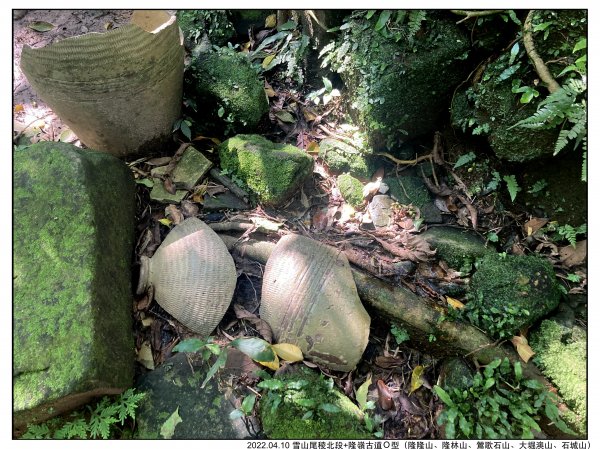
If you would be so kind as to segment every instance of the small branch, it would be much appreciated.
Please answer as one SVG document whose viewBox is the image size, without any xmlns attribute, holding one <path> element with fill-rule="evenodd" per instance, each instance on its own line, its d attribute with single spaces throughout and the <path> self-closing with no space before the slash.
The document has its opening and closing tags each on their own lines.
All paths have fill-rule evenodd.
<svg viewBox="0 0 600 449">
<path fill-rule="evenodd" d="M 505 10 L 483 10 L 479 11 L 459 10 L 451 10 L 451 12 L 457 15 L 461 15 L 466 16 L 455 23 L 459 24 L 474 17 L 479 17 L 497 14 L 500 13 L 505 12 Z"/>
<path fill-rule="evenodd" d="M 218 169 L 213 168 L 209 171 L 210 175 L 230 190 L 231 192 L 245 203 L 248 204 L 248 200 L 249 194 L 239 187 L 232 181 L 224 175 L 222 175 Z"/>
<path fill-rule="evenodd" d="M 532 31 L 532 21 L 535 10 L 530 10 L 525 20 L 523 27 L 523 40 L 526 51 L 529 57 L 533 63 L 536 71 L 540 78 L 547 86 L 550 93 L 553 93 L 561 87 L 554 78 L 546 65 L 535 49 Z"/>
<path fill-rule="evenodd" d="M 433 156 L 432 153 L 426 155 L 420 156 L 413 160 L 401 160 L 396 158 L 390 154 L 386 152 L 376 152 L 375 155 L 383 156 L 391 160 L 398 165 L 415 165 L 420 162 L 426 160 L 431 160 Z"/>
</svg>

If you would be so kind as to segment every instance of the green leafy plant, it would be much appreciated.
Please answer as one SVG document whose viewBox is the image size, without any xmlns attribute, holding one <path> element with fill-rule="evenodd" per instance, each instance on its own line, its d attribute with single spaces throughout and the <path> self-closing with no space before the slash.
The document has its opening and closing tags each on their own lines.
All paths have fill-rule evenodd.
<svg viewBox="0 0 600 449">
<path fill-rule="evenodd" d="M 536 181 L 533 186 L 529 189 L 528 188 L 528 193 L 533 194 L 537 194 L 541 192 L 548 186 L 548 182 L 544 179 L 543 179 Z"/>
<path fill-rule="evenodd" d="M 367 400 L 368 390 L 372 382 L 370 374 L 365 381 L 356 391 L 356 398 L 359 408 L 363 415 L 365 426 L 369 432 L 378 438 L 383 438 L 383 429 L 379 428 L 382 423 L 382 419 L 380 415 L 376 414 L 371 415 L 370 411 L 375 409 L 375 405 L 374 401 Z"/>
<path fill-rule="evenodd" d="M 112 437 L 119 427 L 124 425 L 127 419 L 135 419 L 135 410 L 146 393 L 136 393 L 134 389 L 129 389 L 117 397 L 104 396 L 94 407 L 87 405 L 86 409 L 74 412 L 66 422 L 64 418 L 56 418 L 40 425 L 29 425 L 27 431 L 21 438 L 25 439 L 107 439 Z"/>
<path fill-rule="evenodd" d="M 584 235 L 587 234 L 587 224 L 584 224 L 576 228 L 568 224 L 561 226 L 556 227 L 558 234 L 568 241 L 573 247 L 576 247 L 576 243 L 577 235 L 582 234 Z"/>
<path fill-rule="evenodd" d="M 251 415 L 255 405 L 256 401 L 256 394 L 252 393 L 245 397 L 242 401 L 240 408 L 238 408 L 232 411 L 229 416 L 232 420 Z"/>
<path fill-rule="evenodd" d="M 472 324 L 485 330 L 494 338 L 501 339 L 510 338 L 514 335 L 512 329 L 514 328 L 515 318 L 524 315 L 528 315 L 531 313 L 525 309 L 520 309 L 509 304 L 503 304 L 496 307 L 490 307 L 484 304 L 482 296 L 471 299 L 461 311 L 461 315 L 467 318 Z"/>
<path fill-rule="evenodd" d="M 328 78 L 324 77 L 322 78 L 324 87 L 316 91 L 310 92 L 306 97 L 307 100 L 311 100 L 317 105 L 322 102 L 325 106 L 330 102 L 332 98 L 337 97 L 341 95 L 338 89 L 334 89 L 331 82 Z"/>
<path fill-rule="evenodd" d="M 454 165 L 454 169 L 458 168 L 467 164 L 471 162 L 476 159 L 476 155 L 472 152 L 470 152 L 460 156 Z"/>
<path fill-rule="evenodd" d="M 410 340 L 410 336 L 406 330 L 402 326 L 398 326 L 392 323 L 390 331 L 391 333 L 394 337 L 397 344 L 399 345 L 405 342 Z"/>
<path fill-rule="evenodd" d="M 521 189 L 518 185 L 518 184 L 514 175 L 504 175 L 503 178 L 506 183 L 508 191 L 510 195 L 511 201 L 514 202 L 518 192 L 522 190 Z"/>
<path fill-rule="evenodd" d="M 507 358 L 495 360 L 486 366 L 482 372 L 477 372 L 473 379 L 473 385 L 467 389 L 462 390 L 454 388 L 447 391 L 435 384 L 434 391 L 446 406 L 438 418 L 438 424 L 445 426 L 445 437 L 451 439 L 457 438 L 530 439 L 534 437 L 533 431 L 541 431 L 537 422 L 543 414 L 565 433 L 574 434 L 560 418 L 555 396 L 547 391 L 539 381 L 524 378 L 520 361 L 512 365 Z"/>
</svg>

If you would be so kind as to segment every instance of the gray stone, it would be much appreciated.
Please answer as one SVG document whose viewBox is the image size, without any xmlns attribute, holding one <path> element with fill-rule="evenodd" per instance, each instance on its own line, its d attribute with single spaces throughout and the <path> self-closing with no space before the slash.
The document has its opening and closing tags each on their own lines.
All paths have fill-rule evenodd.
<svg viewBox="0 0 600 449">
<path fill-rule="evenodd" d="M 135 217 L 135 184 L 130 171 L 122 161 L 106 153 L 80 149 L 70 144 L 54 142 L 42 142 L 14 152 L 14 223 L 13 246 L 14 250 L 13 345 L 13 405 L 15 428 L 34 421 L 40 421 L 82 405 L 94 396 L 117 393 L 131 386 L 133 380 L 134 352 L 131 330 L 131 307 L 132 301 L 130 279 Z"/>
<path fill-rule="evenodd" d="M 386 195 L 375 195 L 369 204 L 368 208 L 373 224 L 377 227 L 386 227 L 393 223 L 393 214 L 392 205 L 395 203 L 393 199 Z"/>
<path fill-rule="evenodd" d="M 437 256 L 447 262 L 450 267 L 459 270 L 464 269 L 468 270 L 470 266 L 478 259 L 489 253 L 493 253 L 495 251 L 486 247 L 484 241 L 477 235 L 465 229 L 460 229 L 449 227 L 439 226 L 441 227 L 433 227 L 422 233 L 421 235 L 431 246 L 437 250 Z"/>
<path fill-rule="evenodd" d="M 430 194 L 422 179 L 416 176 L 399 176 L 384 178 L 383 182 L 389 187 L 389 195 L 401 204 L 407 205 L 412 204 L 420 209 L 423 219 L 428 223 L 442 223 L 441 211 L 434 205 Z"/>
<path fill-rule="evenodd" d="M 457 358 L 451 358 L 444 360 L 440 370 L 440 386 L 447 392 L 448 392 L 455 388 L 462 391 L 467 389 L 473 385 L 473 379 L 474 375 L 473 371 L 469 366 L 464 359 L 455 357 Z"/>
<path fill-rule="evenodd" d="M 249 209 L 249 205 L 230 192 L 225 192 L 225 193 L 217 195 L 213 197 L 209 195 L 205 195 L 203 205 L 203 211 L 212 211 L 229 209 L 232 210 L 245 210 Z"/>
<path fill-rule="evenodd" d="M 177 410 L 182 421 L 175 428 L 173 439 L 241 439 L 250 437 L 241 419 L 230 420 L 229 415 L 235 408 L 219 390 L 218 381 L 213 377 L 204 388 L 200 388 L 210 367 L 192 354 L 189 364 L 186 354 L 182 353 L 170 358 L 154 371 L 149 372 L 140 378 L 136 387 L 140 391 L 147 393 L 136 412 L 137 429 L 134 437 L 140 439 L 161 439 L 160 430 L 165 421 Z"/>
<path fill-rule="evenodd" d="M 172 172 L 172 179 L 176 188 L 180 189 L 191 190 L 212 167 L 212 162 L 208 160 L 205 156 L 193 147 L 189 146 Z M 154 176 L 161 175 L 166 172 L 167 166 L 162 166 L 154 169 L 150 172 Z"/>
</svg>

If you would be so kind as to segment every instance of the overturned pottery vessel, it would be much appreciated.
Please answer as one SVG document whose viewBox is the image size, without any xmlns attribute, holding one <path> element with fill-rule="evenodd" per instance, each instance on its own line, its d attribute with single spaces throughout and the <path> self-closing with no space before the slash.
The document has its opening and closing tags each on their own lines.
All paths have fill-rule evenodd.
<svg viewBox="0 0 600 449">
<path fill-rule="evenodd" d="M 270 324 L 278 342 L 292 343 L 300 347 L 306 358 L 335 370 L 351 371 L 359 361 L 368 342 L 370 319 L 359 298 L 349 264 L 344 254 L 336 249 L 299 235 L 288 235 L 281 238 L 267 262 L 263 280 L 260 316 Z"/>
<path fill-rule="evenodd" d="M 140 295 L 150 286 L 154 286 L 154 297 L 158 304 L 181 323 L 202 336 L 208 336 L 220 322 L 231 302 L 236 284 L 237 276 L 234 262 L 224 243 L 212 229 L 199 219 L 192 217 L 185 220 L 170 232 L 152 258 L 142 256 L 139 282 L 137 291 Z"/>
</svg>

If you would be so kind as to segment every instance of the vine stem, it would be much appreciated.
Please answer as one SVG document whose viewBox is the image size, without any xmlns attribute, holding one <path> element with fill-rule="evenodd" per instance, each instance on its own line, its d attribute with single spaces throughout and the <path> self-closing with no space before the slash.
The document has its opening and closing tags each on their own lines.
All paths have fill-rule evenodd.
<svg viewBox="0 0 600 449">
<path fill-rule="evenodd" d="M 526 51 L 529 57 L 533 63 L 536 71 L 540 78 L 547 86 L 550 93 L 556 92 L 561 87 L 556 80 L 555 80 L 547 66 L 537 52 L 534 43 L 532 29 L 532 21 L 535 10 L 530 10 L 523 25 L 523 40 Z"/>
</svg>

